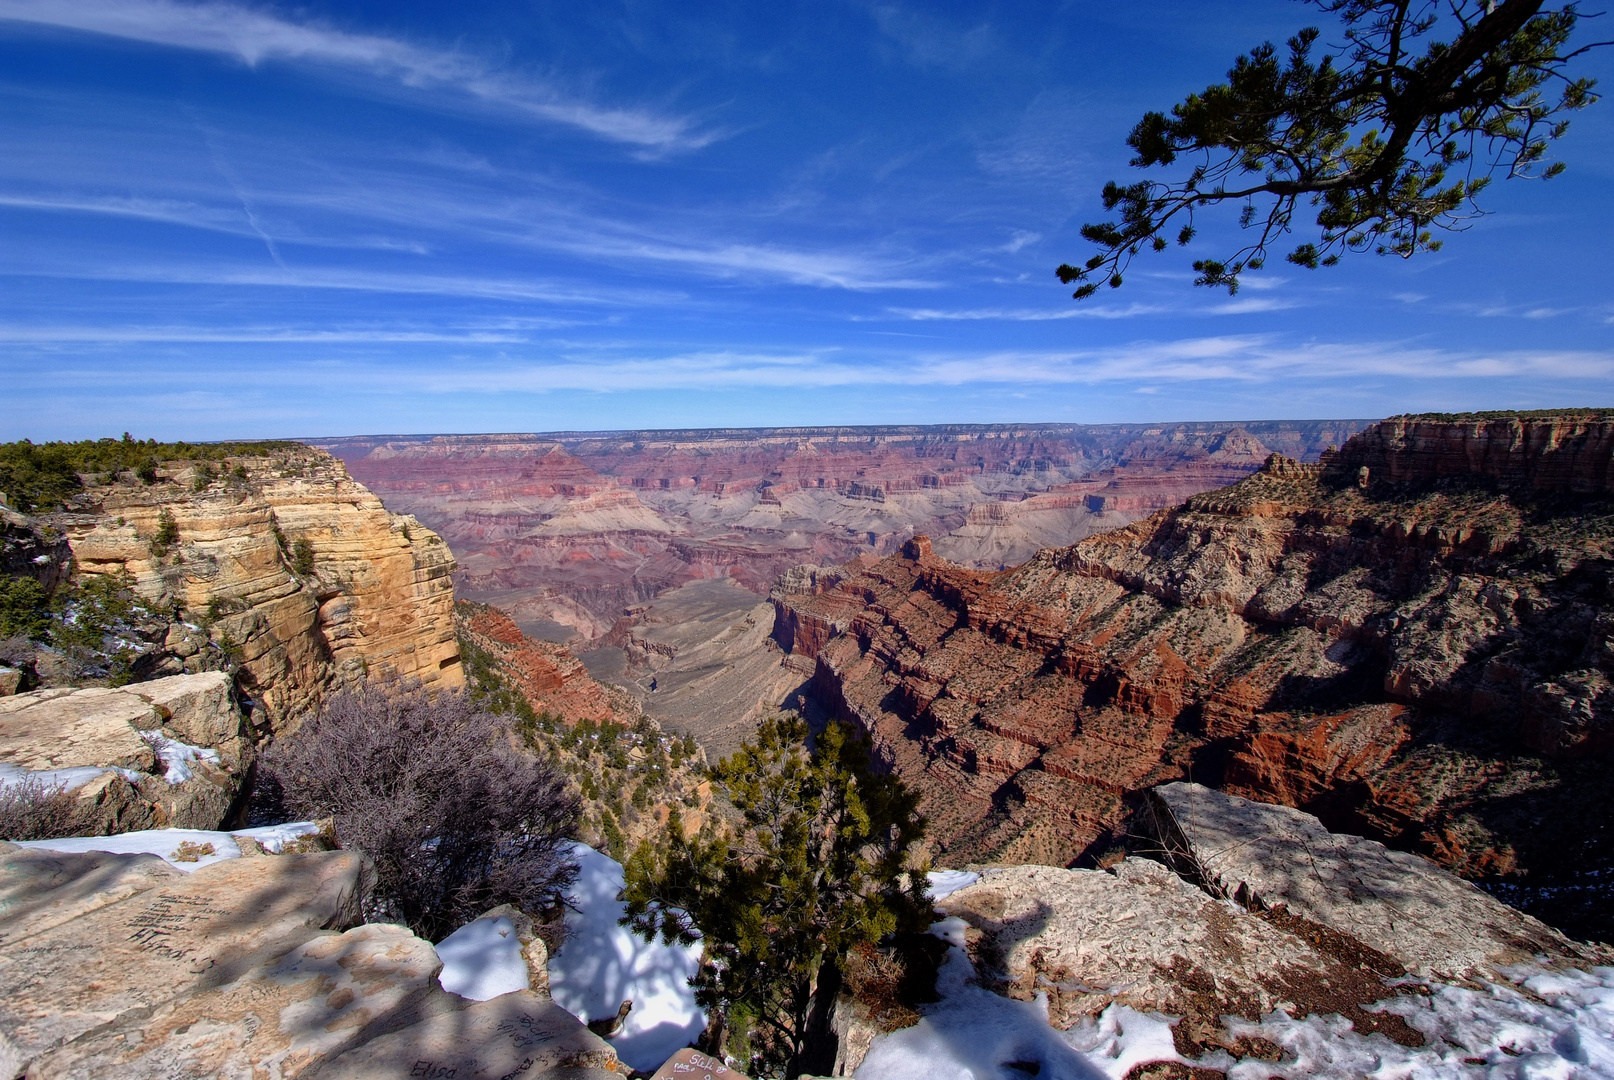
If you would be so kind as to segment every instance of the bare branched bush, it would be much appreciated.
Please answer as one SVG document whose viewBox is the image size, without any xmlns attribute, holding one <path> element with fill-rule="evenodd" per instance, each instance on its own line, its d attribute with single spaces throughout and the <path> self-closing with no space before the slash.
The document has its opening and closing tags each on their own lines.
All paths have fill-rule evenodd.
<svg viewBox="0 0 1614 1080">
<path fill-rule="evenodd" d="M 369 688 L 333 696 L 318 717 L 268 750 L 262 761 L 254 817 L 333 818 L 343 847 L 362 849 L 377 864 L 378 884 L 365 917 L 401 921 L 434 942 L 491 907 L 505 902 L 537 915 L 555 911 L 578 871 L 564 844 L 577 826 L 579 808 L 560 771 L 549 762 L 514 749 L 502 721 L 461 694 L 385 691 Z"/>
<path fill-rule="evenodd" d="M 49 784 L 34 778 L 28 778 L 16 783 L 0 786 L 0 839 L 11 841 L 40 840 L 83 835 L 94 830 L 93 812 L 71 792 L 58 785 Z"/>
</svg>

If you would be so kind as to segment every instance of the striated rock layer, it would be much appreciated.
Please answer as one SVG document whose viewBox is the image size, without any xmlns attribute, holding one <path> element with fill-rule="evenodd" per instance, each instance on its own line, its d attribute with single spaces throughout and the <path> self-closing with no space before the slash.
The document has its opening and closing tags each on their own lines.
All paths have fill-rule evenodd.
<svg viewBox="0 0 1614 1080">
<path fill-rule="evenodd" d="M 81 573 L 125 575 L 151 608 L 174 612 L 169 664 L 176 673 L 196 647 L 184 639 L 199 626 L 238 662 L 240 686 L 262 710 L 261 720 L 278 730 L 297 724 L 329 686 L 369 676 L 410 679 L 449 689 L 463 684 L 452 616 L 454 559 L 440 538 L 411 517 L 391 513 L 332 456 L 312 448 L 269 457 L 230 459 L 222 477 L 198 472 L 208 465 L 176 462 L 158 470 L 158 481 L 147 485 L 130 478 L 90 484 L 66 512 L 50 515 L 46 523 L 64 534 Z M 178 538 L 163 540 L 163 529 L 172 529 Z"/>
<path fill-rule="evenodd" d="M 991 858 L 1066 864 L 1114 844 L 1143 788 L 1180 777 L 1315 813 L 1332 826 L 1426 853 L 1465 876 L 1565 885 L 1554 918 L 1606 936 L 1607 905 L 1576 883 L 1614 862 L 1614 793 L 1605 778 L 1614 742 L 1613 504 L 1600 495 L 1613 443 L 1600 416 L 1386 420 L 1311 467 L 1274 455 L 1257 475 L 1126 528 L 1046 551 L 1008 573 L 975 572 L 940 559 L 923 538 L 831 585 L 775 594 L 779 642 L 815 664 L 814 690 L 829 706 L 868 729 L 887 761 L 925 789 L 935 839 L 948 862 Z"/>
<path fill-rule="evenodd" d="M 789 566 L 804 562 L 837 564 L 860 554 L 890 554 L 915 532 L 937 536 L 937 551 L 957 561 L 993 569 L 1022 562 L 1041 547 L 1068 544 L 1101 528 L 1111 528 L 1249 474 L 1274 450 L 1307 461 L 1366 425 L 1366 420 L 1157 425 L 984 425 L 716 430 L 344 439 L 322 442 L 394 509 L 414 514 L 439 532 L 458 556 L 460 596 L 504 607 L 528 633 L 586 645 L 605 644 L 622 611 L 691 581 L 729 577 L 760 597 Z"/>
</svg>

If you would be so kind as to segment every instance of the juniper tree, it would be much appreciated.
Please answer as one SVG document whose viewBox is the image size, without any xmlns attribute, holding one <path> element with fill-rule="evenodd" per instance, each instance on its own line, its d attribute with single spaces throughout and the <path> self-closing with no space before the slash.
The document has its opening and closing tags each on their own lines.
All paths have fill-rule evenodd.
<svg viewBox="0 0 1614 1080">
<path fill-rule="evenodd" d="M 1134 255 L 1192 241 L 1199 211 L 1230 201 L 1243 203 L 1238 221 L 1252 238 L 1229 255 L 1195 261 L 1196 284 L 1237 290 L 1241 274 L 1264 265 L 1270 245 L 1292 231 L 1303 203 L 1316 208 L 1317 239 L 1303 241 L 1284 258 L 1306 268 L 1335 265 L 1343 252 L 1368 250 L 1405 257 L 1441 248 L 1434 231 L 1459 229 L 1480 212 L 1476 198 L 1494 176 L 1552 178 L 1565 164 L 1547 162 L 1548 146 L 1568 129 L 1564 115 L 1594 102 L 1593 80 L 1567 76 L 1564 66 L 1592 46 L 1566 48 L 1580 16 L 1575 2 L 1552 8 L 1539 0 L 1307 0 L 1342 20 L 1340 51 L 1316 57 L 1320 30 L 1305 28 L 1288 41 L 1286 57 L 1269 42 L 1238 58 L 1224 83 L 1211 86 L 1163 112 L 1148 112 L 1126 138 L 1139 169 L 1190 162 L 1185 179 L 1104 185 L 1104 210 L 1119 211 L 1119 219 L 1083 225 L 1081 234 L 1099 248 L 1082 266 L 1061 265 L 1056 272 L 1080 300 L 1096 292 L 1101 282 L 1117 288 Z"/>
<path fill-rule="evenodd" d="M 647 939 L 704 941 L 704 959 L 694 982 L 697 1002 L 713 1016 L 717 1031 L 730 1019 L 749 1023 L 753 1073 L 793 1077 L 803 1072 L 816 1032 L 825 1031 L 843 960 L 852 948 L 899 931 L 921 929 L 931 918 L 921 868 L 910 865 L 910 848 L 924 832 L 915 796 L 898 778 L 874 768 L 867 739 L 845 725 L 830 725 L 807 752 L 805 724 L 791 716 L 767 719 L 754 739 L 712 769 L 714 784 L 739 812 L 740 823 L 725 831 L 709 825 L 686 840 L 675 808 L 660 843 L 641 842 L 626 866 L 625 923 Z"/>
</svg>

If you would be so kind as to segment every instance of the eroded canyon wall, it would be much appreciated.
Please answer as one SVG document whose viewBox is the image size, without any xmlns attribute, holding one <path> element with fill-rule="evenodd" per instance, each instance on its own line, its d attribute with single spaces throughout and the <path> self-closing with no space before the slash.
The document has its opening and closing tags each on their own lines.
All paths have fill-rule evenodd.
<svg viewBox="0 0 1614 1080">
<path fill-rule="evenodd" d="M 816 662 L 815 691 L 843 715 L 869 729 L 888 762 L 924 787 L 935 838 L 948 862 L 987 858 L 1062 863 L 1099 854 L 1125 826 L 1136 791 L 1178 777 L 1314 812 L 1338 826 L 1424 852 L 1470 877 L 1532 874 L 1536 882 L 1614 863 L 1614 839 L 1600 822 L 1614 819 L 1614 794 L 1605 776 L 1614 744 L 1614 611 L 1614 504 L 1604 494 L 1614 423 L 1597 413 L 1488 419 L 1404 418 L 1382 422 L 1313 466 L 1274 455 L 1258 474 L 1127 527 L 1040 554 L 1008 573 L 982 573 L 947 562 L 923 538 L 831 585 L 776 594 L 780 643 Z"/>
<path fill-rule="evenodd" d="M 975 567 L 1019 564 L 1041 547 L 1064 545 L 1100 529 L 1118 526 L 1249 474 L 1273 451 L 1308 461 L 1366 425 L 1366 421 L 1104 426 L 1057 425 L 767 429 L 341 439 L 320 441 L 394 509 L 413 514 L 443 535 L 458 557 L 460 595 L 504 607 L 529 633 L 564 638 L 580 649 L 607 640 L 624 610 L 693 580 L 728 577 L 761 597 L 785 569 L 799 563 L 837 564 L 860 554 L 888 555 L 915 533 L 933 535 L 938 552 Z"/>
</svg>

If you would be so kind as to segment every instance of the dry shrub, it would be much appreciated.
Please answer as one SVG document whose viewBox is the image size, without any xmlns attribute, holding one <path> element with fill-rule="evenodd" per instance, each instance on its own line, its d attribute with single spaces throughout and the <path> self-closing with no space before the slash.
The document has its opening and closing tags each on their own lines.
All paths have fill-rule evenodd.
<svg viewBox="0 0 1614 1080">
<path fill-rule="evenodd" d="M 93 810 L 67 789 L 32 778 L 26 778 L 20 782 L 0 787 L 0 839 L 15 841 L 51 839 L 84 835 L 94 829 Z"/>
<path fill-rule="evenodd" d="M 188 840 L 182 841 L 171 857 L 176 862 L 199 862 L 201 858 L 213 856 L 217 853 L 211 841 L 199 844 Z"/>
<path fill-rule="evenodd" d="M 549 762 L 515 750 L 501 720 L 462 695 L 366 688 L 333 696 L 318 717 L 264 754 L 254 818 L 333 818 L 342 846 L 362 850 L 377 864 L 378 885 L 365 910 L 366 918 L 401 921 L 434 942 L 491 907 L 505 902 L 532 913 L 554 912 L 578 871 L 564 844 L 575 832 L 579 811 L 561 772 Z"/>
</svg>

